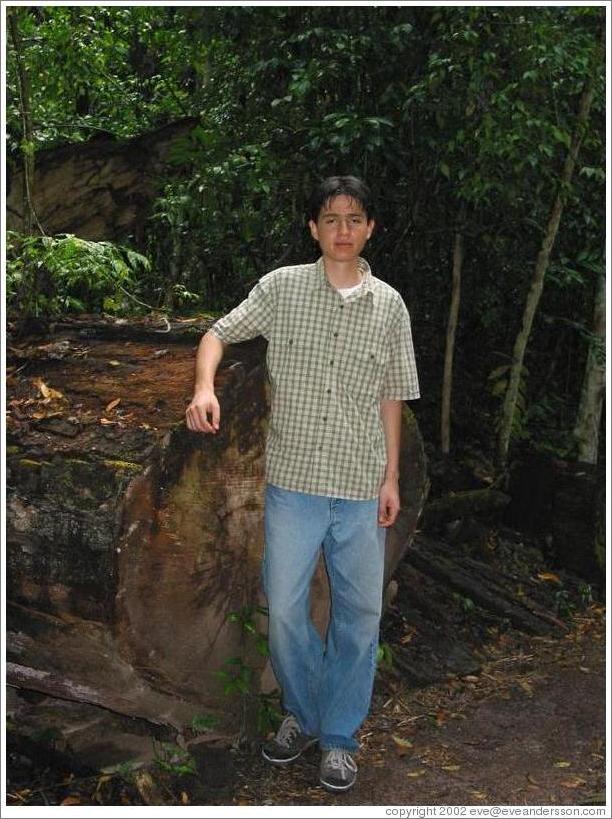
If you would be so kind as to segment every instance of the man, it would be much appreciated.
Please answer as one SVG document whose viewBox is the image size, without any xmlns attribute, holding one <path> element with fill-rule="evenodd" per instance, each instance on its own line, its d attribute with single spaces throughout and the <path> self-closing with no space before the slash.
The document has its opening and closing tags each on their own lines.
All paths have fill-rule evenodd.
<svg viewBox="0 0 612 819">
<path fill-rule="evenodd" d="M 188 429 L 215 434 L 220 427 L 220 408 L 214 392 L 214 376 L 226 345 L 262 335 L 268 340 L 267 363 L 271 387 L 271 415 L 266 447 L 265 544 L 262 574 L 269 612 L 269 642 L 272 665 L 283 694 L 283 706 L 288 713 L 274 739 L 262 745 L 263 758 L 275 765 L 292 763 L 308 747 L 318 741 L 322 754 L 319 781 L 332 792 L 348 790 L 356 781 L 357 769 L 353 756 L 359 745 L 354 736 L 369 711 L 375 672 L 381 611 L 386 529 L 394 523 L 399 511 L 399 456 L 402 401 L 420 397 L 408 313 L 400 294 L 375 276 L 360 254 L 375 228 L 370 193 L 363 181 L 349 175 L 325 179 L 311 197 L 309 227 L 323 254 L 316 263 L 281 268 L 264 275 L 241 304 L 220 320 L 204 336 L 197 355 L 195 394 L 186 414 Z M 309 588 L 321 549 L 324 556 L 331 589 L 331 616 L 326 639 L 323 643 L 310 618 Z"/>
</svg>

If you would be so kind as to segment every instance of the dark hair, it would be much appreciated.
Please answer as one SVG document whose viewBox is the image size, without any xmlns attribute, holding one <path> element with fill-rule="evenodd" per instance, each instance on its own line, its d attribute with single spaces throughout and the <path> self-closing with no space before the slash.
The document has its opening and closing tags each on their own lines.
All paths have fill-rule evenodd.
<svg viewBox="0 0 612 819">
<path fill-rule="evenodd" d="M 347 175 L 348 176 L 331 176 L 320 182 L 311 195 L 308 205 L 308 218 L 316 222 L 323 206 L 331 199 L 340 195 L 345 195 L 357 201 L 363 209 L 368 220 L 373 219 L 374 209 L 370 190 L 366 184 L 359 178 Z"/>
</svg>

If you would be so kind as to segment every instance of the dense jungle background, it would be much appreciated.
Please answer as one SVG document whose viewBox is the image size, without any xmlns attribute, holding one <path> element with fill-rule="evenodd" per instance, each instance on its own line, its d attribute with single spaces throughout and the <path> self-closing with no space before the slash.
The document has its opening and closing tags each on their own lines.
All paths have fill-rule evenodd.
<svg viewBox="0 0 612 819">
<path fill-rule="evenodd" d="M 47 617 L 105 619 L 112 593 L 88 609 L 82 600 L 66 608 L 36 576 L 64 570 L 33 558 L 28 532 L 41 529 L 39 509 L 61 506 L 53 492 L 72 493 L 57 459 L 80 448 L 69 478 L 89 486 L 83 508 L 111 483 L 105 499 L 122 497 L 155 443 L 181 421 L 195 343 L 201 331 L 243 299 L 260 276 L 276 267 L 317 259 L 317 250 L 306 228 L 305 202 L 313 185 L 324 176 L 349 173 L 367 179 L 377 204 L 377 228 L 366 254 L 375 274 L 400 291 L 410 311 L 423 398 L 411 406 L 421 437 L 424 497 L 408 504 L 421 519 L 415 542 L 398 569 L 383 628 L 376 706 L 363 746 L 390 771 L 386 786 L 373 770 L 353 797 L 356 803 L 497 802 L 603 802 L 603 601 L 605 590 L 605 16 L 603 7 L 413 7 L 233 7 L 133 7 L 7 6 L 7 179 L 8 481 L 15 548 L 8 556 L 9 592 L 20 630 L 33 609 Z M 323 797 L 308 785 L 309 762 L 281 784 L 241 747 L 209 736 L 215 721 L 191 721 L 193 747 L 159 720 L 152 755 L 162 780 L 108 761 L 79 769 L 56 712 L 51 730 L 40 716 L 54 697 L 76 699 L 65 683 L 40 688 L 21 655 L 9 706 L 9 804 L 315 804 Z M 536 715 L 553 697 L 534 690 L 547 679 L 585 757 L 567 776 L 562 740 L 546 763 L 558 778 L 545 782 L 529 763 L 512 793 L 502 790 L 506 772 L 521 768 L 509 745 L 487 774 L 485 758 L 471 759 L 473 778 L 448 786 L 461 767 L 447 749 L 471 744 L 458 733 L 442 755 L 413 752 L 414 732 L 422 724 L 428 741 L 475 699 L 501 695 L 510 711 L 495 735 L 507 734 L 513 697 L 526 696 L 516 728 L 546 747 L 547 727 L 537 728 Z M 146 360 L 153 410 L 133 409 L 120 384 Z M 241 665 L 223 678 L 230 696 L 249 695 L 250 677 Z M 92 451 L 105 452 L 107 474 L 86 475 L 84 428 Z M 152 715 L 92 694 L 84 702 L 145 720 Z M 246 638 L 259 633 L 252 602 L 232 617 Z M 80 727 L 102 718 L 85 711 L 74 718 Z M 471 649 L 449 659 L 459 639 Z M 496 675 L 509 656 L 514 672 Z M 124 431 L 138 421 L 138 442 Z M 415 640 L 422 655 L 403 656 Z M 102 515 L 90 527 L 113 528 Z"/>
</svg>

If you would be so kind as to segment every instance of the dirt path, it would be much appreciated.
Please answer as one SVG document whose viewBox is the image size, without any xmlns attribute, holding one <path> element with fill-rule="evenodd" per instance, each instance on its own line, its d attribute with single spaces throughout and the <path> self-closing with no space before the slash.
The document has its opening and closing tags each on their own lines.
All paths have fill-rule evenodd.
<svg viewBox="0 0 612 819">
<path fill-rule="evenodd" d="M 505 634 L 490 651 L 490 657 L 480 675 L 421 690 L 410 689 L 394 678 L 378 679 L 372 714 L 361 733 L 360 772 L 357 786 L 343 797 L 328 794 L 317 785 L 318 753 L 313 751 L 289 770 L 270 769 L 256 758 L 243 759 L 236 767 L 241 783 L 233 804 L 282 805 L 493 805 L 513 804 L 552 805 L 605 804 L 605 635 L 602 609 L 594 608 L 575 618 L 573 631 L 562 641 Z"/>
<path fill-rule="evenodd" d="M 243 754 L 207 743 L 191 747 L 197 771 L 188 774 L 166 773 L 155 764 L 140 774 L 128 772 L 104 775 L 94 769 L 77 769 L 77 758 L 26 740 L 9 748 L 9 804 L 202 805 L 302 805 L 336 806 L 349 805 L 411 806 L 420 805 L 558 805 L 605 804 L 605 628 L 603 607 L 595 605 L 573 617 L 572 628 L 564 639 L 532 638 L 509 630 L 487 644 L 481 673 L 418 689 L 407 684 L 398 672 L 386 671 L 377 677 L 372 712 L 360 734 L 359 777 L 354 789 L 343 796 L 330 795 L 318 785 L 318 753 L 314 749 L 290 768 L 281 770 L 265 765 L 258 752 Z M 71 714 L 81 722 L 94 719 L 96 732 L 112 733 L 125 750 L 138 739 L 138 749 L 151 748 L 151 736 L 136 736 L 103 720 L 103 710 L 87 706 L 97 714 Z M 20 709 L 13 718 L 23 726 L 27 715 Z M 33 706 L 35 724 L 45 703 Z M 68 718 L 59 711 L 60 724 Z"/>
</svg>

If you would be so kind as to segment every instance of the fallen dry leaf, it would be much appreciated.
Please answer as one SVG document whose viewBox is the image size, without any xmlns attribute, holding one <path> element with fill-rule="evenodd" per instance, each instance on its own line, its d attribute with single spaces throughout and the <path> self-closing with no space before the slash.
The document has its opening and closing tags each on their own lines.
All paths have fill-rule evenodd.
<svg viewBox="0 0 612 819">
<path fill-rule="evenodd" d="M 435 716 L 436 724 L 439 726 L 445 724 L 449 716 L 447 711 L 440 709 Z"/>
<path fill-rule="evenodd" d="M 32 414 L 32 418 L 38 420 L 55 417 L 59 416 L 63 414 L 61 411 L 51 411 L 47 412 L 43 411 L 38 411 L 33 413 Z"/>
<path fill-rule="evenodd" d="M 545 581 L 554 582 L 561 585 L 562 582 L 559 577 L 555 574 L 550 572 L 537 573 L 537 579 Z"/>
<path fill-rule="evenodd" d="M 441 766 L 441 769 L 448 772 L 453 772 L 457 771 L 461 769 L 461 765 L 444 765 L 446 766 Z"/>
<path fill-rule="evenodd" d="M 109 412 L 113 410 L 121 402 L 121 398 L 117 398 L 110 402 L 109 403 L 105 408 L 105 412 Z"/>
<path fill-rule="evenodd" d="M 396 735 L 392 735 L 392 738 L 395 744 L 395 750 L 398 756 L 402 757 L 406 755 L 413 746 L 412 742 Z"/>
<path fill-rule="evenodd" d="M 80 805 L 81 803 L 80 797 L 73 795 L 69 795 L 59 804 L 64 805 Z"/>
<path fill-rule="evenodd" d="M 416 778 L 424 775 L 427 772 L 423 769 L 419 769 L 421 770 L 407 772 L 407 776 L 411 778 Z"/>
<path fill-rule="evenodd" d="M 117 422 L 113 421 L 110 420 L 104 417 L 100 417 L 99 421 L 101 425 L 117 425 Z"/>
<path fill-rule="evenodd" d="M 106 783 L 112 780 L 113 776 L 106 774 L 99 777 L 96 788 L 96 794 L 100 791 L 102 786 Z"/>
<path fill-rule="evenodd" d="M 38 388 L 40 392 L 43 396 L 43 398 L 51 400 L 64 398 L 63 394 L 59 391 L 48 387 L 42 379 L 38 378 L 34 379 L 34 383 Z"/>
<path fill-rule="evenodd" d="M 567 761 L 558 761 L 554 763 L 554 767 L 561 768 L 566 768 L 571 766 L 571 762 Z"/>
<path fill-rule="evenodd" d="M 578 776 L 574 776 L 568 779 L 561 781 L 561 785 L 567 788 L 571 788 L 573 789 L 582 787 L 586 785 L 586 780 Z"/>
<path fill-rule="evenodd" d="M 120 362 L 115 360 L 109 360 L 108 363 L 111 366 L 115 367 L 120 366 Z"/>
</svg>

